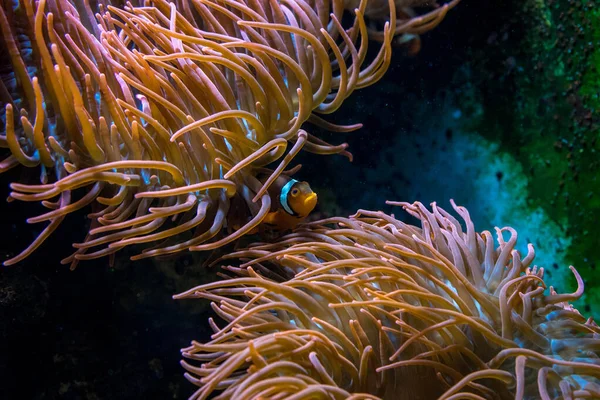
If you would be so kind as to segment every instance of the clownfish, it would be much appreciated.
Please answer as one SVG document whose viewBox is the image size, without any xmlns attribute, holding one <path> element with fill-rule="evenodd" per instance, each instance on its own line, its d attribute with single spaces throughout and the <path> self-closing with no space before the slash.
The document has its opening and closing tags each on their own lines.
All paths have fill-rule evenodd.
<svg viewBox="0 0 600 400">
<path fill-rule="evenodd" d="M 262 223 L 272 227 L 277 230 L 285 230 L 292 229 L 306 218 L 314 209 L 317 203 L 317 194 L 313 192 L 310 186 L 307 182 L 301 182 L 285 175 L 280 175 L 268 189 L 269 194 L 272 200 L 271 210 L 264 219 Z"/>
</svg>

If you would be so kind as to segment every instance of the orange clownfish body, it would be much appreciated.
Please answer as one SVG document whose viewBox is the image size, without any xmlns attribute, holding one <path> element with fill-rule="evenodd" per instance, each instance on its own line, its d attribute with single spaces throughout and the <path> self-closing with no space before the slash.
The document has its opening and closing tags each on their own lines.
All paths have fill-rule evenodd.
<svg viewBox="0 0 600 400">
<path fill-rule="evenodd" d="M 317 203 L 317 194 L 312 190 L 307 182 L 300 182 L 287 176 L 281 175 L 276 180 L 269 189 L 269 193 L 273 202 L 271 210 L 262 222 L 278 230 L 285 230 L 292 229 L 306 218 L 313 210 Z"/>
</svg>

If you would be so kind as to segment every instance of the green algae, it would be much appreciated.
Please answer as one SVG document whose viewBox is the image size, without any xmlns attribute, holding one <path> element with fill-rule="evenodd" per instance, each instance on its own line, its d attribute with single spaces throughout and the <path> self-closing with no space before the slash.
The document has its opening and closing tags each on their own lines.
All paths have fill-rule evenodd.
<svg viewBox="0 0 600 400">
<path fill-rule="evenodd" d="M 523 3 L 515 13 L 512 23 L 524 28 L 520 40 L 507 43 L 492 44 L 481 56 L 480 65 L 476 59 L 470 67 L 475 66 L 497 78 L 496 83 L 488 81 L 475 100 L 481 102 L 483 111 L 481 115 L 466 122 L 467 127 L 478 132 L 487 139 L 498 144 L 500 150 L 512 156 L 521 167 L 528 183 L 523 189 L 532 209 L 540 209 L 562 228 L 554 233 L 568 239 L 569 245 L 564 248 L 564 261 L 575 266 L 586 282 L 586 300 L 577 304 L 596 316 L 600 316 L 600 287 L 596 267 L 600 259 L 600 241 L 597 231 L 600 220 L 600 165 L 598 135 L 598 123 L 600 114 L 600 12 L 596 1 L 570 1 L 566 0 L 544 1 L 535 0 Z M 570 277 L 568 290 L 573 290 L 575 285 L 574 277 Z"/>
</svg>

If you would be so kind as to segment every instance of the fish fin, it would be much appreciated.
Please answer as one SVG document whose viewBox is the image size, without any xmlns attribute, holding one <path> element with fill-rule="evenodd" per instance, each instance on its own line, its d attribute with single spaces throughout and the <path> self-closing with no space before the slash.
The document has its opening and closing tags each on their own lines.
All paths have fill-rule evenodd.
<svg viewBox="0 0 600 400">
<path fill-rule="evenodd" d="M 269 212 L 263 220 L 262 222 L 266 224 L 273 225 L 277 225 L 278 216 L 278 212 L 276 211 L 274 212 Z"/>
</svg>

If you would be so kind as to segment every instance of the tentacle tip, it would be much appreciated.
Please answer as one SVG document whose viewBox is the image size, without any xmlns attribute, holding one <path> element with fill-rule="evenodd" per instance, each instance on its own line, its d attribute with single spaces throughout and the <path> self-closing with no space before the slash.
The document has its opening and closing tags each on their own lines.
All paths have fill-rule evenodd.
<svg viewBox="0 0 600 400">
<path fill-rule="evenodd" d="M 69 257 L 62 259 L 60 262 L 61 265 L 65 265 L 71 263 L 74 259 L 74 257 L 73 256 L 69 256 Z"/>
</svg>

